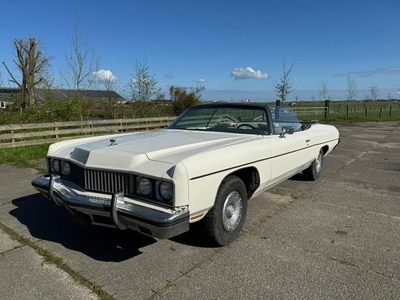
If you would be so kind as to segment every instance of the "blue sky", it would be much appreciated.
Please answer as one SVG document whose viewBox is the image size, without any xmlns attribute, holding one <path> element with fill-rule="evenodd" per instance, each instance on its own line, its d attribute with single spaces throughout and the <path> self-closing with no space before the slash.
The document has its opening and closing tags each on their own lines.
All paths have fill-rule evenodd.
<svg viewBox="0 0 400 300">
<path fill-rule="evenodd" d="M 285 58 L 287 65 L 294 63 L 292 81 L 296 90 L 292 92 L 289 99 L 309 100 L 313 97 L 318 100 L 318 85 L 325 80 L 332 100 L 346 99 L 347 75 L 355 80 L 358 89 L 357 98 L 362 99 L 371 86 L 376 86 L 380 92 L 380 98 L 386 98 L 389 91 L 397 99 L 400 95 L 400 0 L 366 0 L 284 0 L 276 1 L 262 0 L 232 1 L 222 0 L 204 1 L 184 0 L 124 0 L 114 1 L 92 0 L 72 1 L 38 0 L 24 1 L 18 0 L 8 1 L 0 0 L 1 8 L 0 29 L 0 61 L 5 61 L 12 71 L 17 72 L 12 63 L 14 56 L 13 40 L 33 36 L 45 46 L 47 56 L 55 57 L 51 62 L 56 85 L 60 82 L 57 78 L 64 59 L 64 53 L 69 52 L 77 13 L 79 17 L 79 32 L 86 37 L 93 48 L 101 57 L 101 70 L 109 70 L 118 80 L 119 89 L 122 94 L 134 71 L 132 61 L 145 57 L 151 65 L 149 73 L 154 74 L 159 86 L 164 89 L 171 85 L 190 87 L 202 83 L 206 89 L 202 98 L 209 100 L 238 100 L 248 98 L 255 101 L 275 101 L 274 84 L 282 73 L 282 63 Z M 9 85 L 7 72 L 1 64 L 0 69 L 4 86 Z"/>
</svg>

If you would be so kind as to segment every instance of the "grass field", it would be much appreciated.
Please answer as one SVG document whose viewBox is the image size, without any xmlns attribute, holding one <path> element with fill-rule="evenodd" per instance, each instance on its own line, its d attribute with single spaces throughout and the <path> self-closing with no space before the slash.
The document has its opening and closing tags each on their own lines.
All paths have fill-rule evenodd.
<svg viewBox="0 0 400 300">
<path fill-rule="evenodd" d="M 306 121 L 315 120 L 313 121 L 330 122 L 335 122 L 339 121 L 354 122 L 383 121 L 393 121 L 400 120 L 400 101 L 379 101 L 363 102 L 355 101 L 351 102 L 347 101 L 343 102 L 330 101 L 328 118 L 325 120 L 325 115 L 322 109 L 326 103 L 321 101 L 319 102 L 299 102 L 292 106 L 296 110 L 301 111 L 302 108 L 314 109 L 318 113 L 300 114 L 298 115 L 301 120 Z"/>
<path fill-rule="evenodd" d="M 37 161 L 46 157 L 47 151 L 50 144 L 45 144 L 43 145 L 29 146 L 12 148 L 0 149 L 0 164 L 8 164 L 19 167 L 26 168 L 33 168 L 38 170 L 39 172 L 43 173 L 47 172 L 43 166 L 43 163 Z"/>
</svg>

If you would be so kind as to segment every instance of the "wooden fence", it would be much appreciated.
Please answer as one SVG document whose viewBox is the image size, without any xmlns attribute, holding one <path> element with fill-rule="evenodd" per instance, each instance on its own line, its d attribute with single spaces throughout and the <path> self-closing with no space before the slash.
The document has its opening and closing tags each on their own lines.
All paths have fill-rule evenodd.
<svg viewBox="0 0 400 300">
<path fill-rule="evenodd" d="M 291 108 L 296 114 L 297 118 L 301 121 L 317 121 L 325 119 L 327 119 L 329 112 L 329 107 L 324 107 L 320 106 L 322 107 L 291 107 Z"/>
<path fill-rule="evenodd" d="M 7 148 L 52 143 L 58 141 L 94 135 L 107 134 L 123 132 L 151 130 L 167 127 L 176 117 L 163 117 L 159 118 L 131 119 L 102 120 L 90 121 L 59 122 L 30 124 L 12 125 L 0 125 L 0 148 Z"/>
</svg>

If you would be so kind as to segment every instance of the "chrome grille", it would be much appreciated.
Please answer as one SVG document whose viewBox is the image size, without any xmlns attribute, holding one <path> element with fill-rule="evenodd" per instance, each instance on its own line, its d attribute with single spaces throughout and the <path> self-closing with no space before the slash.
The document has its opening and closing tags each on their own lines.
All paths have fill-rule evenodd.
<svg viewBox="0 0 400 300">
<path fill-rule="evenodd" d="M 85 169 L 85 189 L 99 192 L 112 193 L 121 191 L 125 194 L 131 194 L 130 186 L 134 183 L 133 179 L 129 174 L 106 171 Z"/>
</svg>

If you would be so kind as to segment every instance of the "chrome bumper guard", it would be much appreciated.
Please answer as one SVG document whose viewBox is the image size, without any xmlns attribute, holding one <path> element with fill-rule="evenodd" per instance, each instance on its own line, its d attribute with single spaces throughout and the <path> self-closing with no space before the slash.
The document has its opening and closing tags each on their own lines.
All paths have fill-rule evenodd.
<svg viewBox="0 0 400 300">
<path fill-rule="evenodd" d="M 130 229 L 158 238 L 169 238 L 180 234 L 189 230 L 189 210 L 176 211 L 169 213 L 164 211 L 158 210 L 124 201 L 124 194 L 121 192 L 116 192 L 112 196 L 102 195 L 101 197 L 88 195 L 83 189 L 71 182 L 62 180 L 59 175 L 43 175 L 33 180 L 32 184 L 44 197 L 51 199 L 57 206 L 65 206 L 74 214 L 82 213 L 89 216 L 93 224 L 103 225 L 97 222 L 93 222 L 93 216 L 109 217 L 116 228 L 121 230 Z"/>
</svg>

